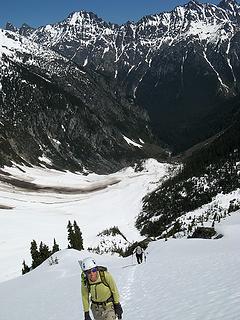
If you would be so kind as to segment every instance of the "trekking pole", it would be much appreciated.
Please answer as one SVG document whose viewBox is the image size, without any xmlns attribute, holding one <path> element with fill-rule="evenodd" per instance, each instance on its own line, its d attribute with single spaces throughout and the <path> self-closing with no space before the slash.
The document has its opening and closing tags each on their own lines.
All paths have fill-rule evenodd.
<svg viewBox="0 0 240 320">
<path fill-rule="evenodd" d="M 132 265 L 133 263 L 133 253 L 132 255 Z"/>
</svg>

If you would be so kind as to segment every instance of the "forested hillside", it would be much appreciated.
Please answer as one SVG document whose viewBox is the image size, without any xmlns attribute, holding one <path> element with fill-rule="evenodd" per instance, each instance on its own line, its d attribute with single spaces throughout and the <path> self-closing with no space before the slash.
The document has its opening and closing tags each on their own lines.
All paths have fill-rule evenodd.
<svg viewBox="0 0 240 320">
<path fill-rule="evenodd" d="M 174 177 L 166 181 L 155 191 L 144 198 L 144 202 L 143 209 L 136 222 L 136 226 L 140 231 L 142 235 L 151 236 L 161 236 L 166 229 L 173 225 L 175 220 L 184 214 L 212 201 L 213 197 L 220 193 L 226 194 L 236 189 L 240 186 L 240 152 L 239 148 L 240 142 L 240 119 L 239 114 L 236 114 L 232 125 L 222 132 L 217 135 L 212 143 L 208 144 L 197 150 L 184 160 L 184 164 L 182 170 Z"/>
</svg>

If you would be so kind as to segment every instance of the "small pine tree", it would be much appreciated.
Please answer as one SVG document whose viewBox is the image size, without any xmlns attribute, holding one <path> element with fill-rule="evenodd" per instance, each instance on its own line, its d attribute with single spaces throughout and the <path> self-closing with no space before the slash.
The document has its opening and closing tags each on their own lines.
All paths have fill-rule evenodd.
<svg viewBox="0 0 240 320">
<path fill-rule="evenodd" d="M 81 231 L 75 220 L 74 221 L 73 227 L 74 229 L 74 249 L 76 249 L 80 251 L 84 249 L 83 244 L 82 232 Z"/>
<path fill-rule="evenodd" d="M 32 269 L 36 268 L 40 263 L 40 255 L 38 249 L 37 244 L 35 240 L 34 239 L 31 243 L 31 247 L 30 249 L 32 260 Z"/>
<path fill-rule="evenodd" d="M 22 275 L 23 275 L 29 272 L 30 270 L 30 268 L 28 266 L 25 262 L 25 259 L 23 262 Z"/>
<path fill-rule="evenodd" d="M 188 233 L 191 233 L 193 228 L 193 224 L 191 222 L 188 226 Z"/>
<path fill-rule="evenodd" d="M 72 248 L 80 251 L 83 250 L 83 244 L 82 233 L 80 229 L 75 220 L 74 221 L 73 226 L 69 220 L 67 227 L 68 231 L 68 239 L 69 243 L 68 248 Z"/>
<path fill-rule="evenodd" d="M 38 264 L 40 264 L 50 257 L 51 253 L 48 246 L 41 241 L 39 248 L 40 259 L 40 263 Z"/>
<path fill-rule="evenodd" d="M 67 229 L 68 231 L 68 239 L 69 243 L 68 248 L 73 248 L 74 242 L 74 234 L 73 227 L 70 221 L 68 221 Z"/>
<path fill-rule="evenodd" d="M 52 254 L 54 254 L 54 253 L 59 251 L 59 246 L 56 242 L 55 238 L 54 237 L 54 242 L 52 250 Z"/>
</svg>

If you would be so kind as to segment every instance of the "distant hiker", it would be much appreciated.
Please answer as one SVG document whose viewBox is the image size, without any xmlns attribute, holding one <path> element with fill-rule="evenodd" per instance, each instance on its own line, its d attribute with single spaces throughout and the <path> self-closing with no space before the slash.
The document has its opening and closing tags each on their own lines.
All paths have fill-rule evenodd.
<svg viewBox="0 0 240 320">
<path fill-rule="evenodd" d="M 93 316 L 95 320 L 115 320 L 117 316 L 117 318 L 122 320 L 122 315 L 123 311 L 121 305 L 119 301 L 119 295 L 117 287 L 115 282 L 113 278 L 109 272 L 108 272 L 106 267 L 98 266 L 93 258 L 89 257 L 80 262 L 82 270 L 82 280 L 81 284 L 82 300 L 84 312 L 84 320 L 91 320 L 89 312 L 90 305 Z"/>
<path fill-rule="evenodd" d="M 144 252 L 143 248 L 139 245 L 138 245 L 133 252 L 134 253 L 136 254 L 136 258 L 139 265 L 140 264 L 143 262 L 143 256 Z"/>
</svg>

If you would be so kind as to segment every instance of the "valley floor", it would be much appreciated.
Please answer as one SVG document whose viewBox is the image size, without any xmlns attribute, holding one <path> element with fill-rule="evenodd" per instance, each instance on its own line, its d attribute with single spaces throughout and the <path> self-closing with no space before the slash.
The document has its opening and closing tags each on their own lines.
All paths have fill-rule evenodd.
<svg viewBox="0 0 240 320">
<path fill-rule="evenodd" d="M 51 248 L 54 237 L 62 250 L 68 246 L 67 234 L 67 226 L 69 219 L 72 223 L 75 219 L 82 232 L 85 248 L 98 246 L 99 242 L 97 234 L 107 228 L 118 226 L 120 230 L 130 242 L 135 241 L 141 238 L 134 225 L 136 217 L 140 213 L 142 205 L 142 199 L 145 195 L 156 187 L 158 182 L 168 175 L 172 165 L 159 163 L 155 160 L 149 159 L 145 164 L 143 171 L 137 172 L 132 168 L 127 168 L 110 175 L 98 175 L 93 173 L 86 175 L 59 171 L 36 167 L 32 168 L 20 166 L 4 167 L 0 172 L 0 277 L 0 282 L 13 278 L 21 274 L 22 263 L 25 258 L 27 264 L 31 266 L 30 244 L 33 239 L 39 244 L 41 240 Z"/>
</svg>

